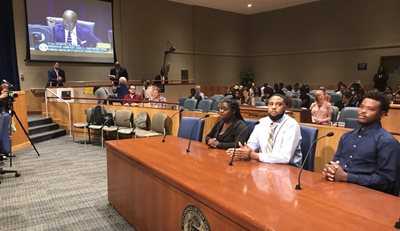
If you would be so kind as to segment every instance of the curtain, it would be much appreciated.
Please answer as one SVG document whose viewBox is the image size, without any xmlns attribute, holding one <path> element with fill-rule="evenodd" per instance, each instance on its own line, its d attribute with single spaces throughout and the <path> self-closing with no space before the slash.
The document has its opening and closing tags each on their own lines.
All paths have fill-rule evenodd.
<svg viewBox="0 0 400 231">
<path fill-rule="evenodd" d="M 15 90 L 20 90 L 19 76 L 18 71 L 17 59 L 15 39 L 13 11 L 12 0 L 0 0 L 0 32 L 1 30 L 0 39 L 0 81 L 3 81 L 3 79 L 11 83 L 17 89 Z"/>
</svg>

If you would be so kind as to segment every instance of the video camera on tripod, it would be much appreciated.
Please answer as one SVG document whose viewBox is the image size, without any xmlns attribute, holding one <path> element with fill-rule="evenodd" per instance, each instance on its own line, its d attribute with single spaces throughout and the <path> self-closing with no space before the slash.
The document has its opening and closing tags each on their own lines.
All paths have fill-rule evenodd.
<svg viewBox="0 0 400 231">
<path fill-rule="evenodd" d="M 18 97 L 18 93 L 13 91 L 16 90 L 14 86 L 6 80 L 4 78 L 2 81 L 3 84 L 6 84 L 9 91 L 7 95 L 7 96 L 6 100 L 10 102 L 10 101 L 12 102 L 16 100 L 14 99 Z"/>
<path fill-rule="evenodd" d="M 8 94 L 9 101 L 10 100 L 16 100 L 14 99 L 18 97 L 18 93 L 16 92 L 10 91 Z"/>
</svg>

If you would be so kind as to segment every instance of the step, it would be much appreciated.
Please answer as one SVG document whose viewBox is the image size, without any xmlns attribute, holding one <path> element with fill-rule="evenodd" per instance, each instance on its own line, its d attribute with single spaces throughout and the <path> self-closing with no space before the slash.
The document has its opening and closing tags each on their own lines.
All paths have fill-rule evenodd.
<svg viewBox="0 0 400 231">
<path fill-rule="evenodd" d="M 35 126 L 29 127 L 29 134 L 32 135 L 48 131 L 55 130 L 59 129 L 60 128 L 58 124 L 54 123 L 49 123 L 51 124 L 46 124 Z"/>
<path fill-rule="evenodd" d="M 33 127 L 45 124 L 49 124 L 52 123 L 52 119 L 48 117 L 44 117 L 42 118 L 38 118 L 28 119 L 28 127 Z"/>
<path fill-rule="evenodd" d="M 62 136 L 66 135 L 66 131 L 63 129 L 56 129 L 58 130 L 54 130 L 41 133 L 28 136 L 31 138 L 31 139 L 33 143 L 37 143 L 45 141 Z"/>
</svg>

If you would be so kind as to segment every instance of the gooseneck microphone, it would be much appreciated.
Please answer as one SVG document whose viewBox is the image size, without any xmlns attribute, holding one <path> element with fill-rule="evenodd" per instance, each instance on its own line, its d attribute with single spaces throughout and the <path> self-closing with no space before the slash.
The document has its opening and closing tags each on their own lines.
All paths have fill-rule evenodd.
<svg viewBox="0 0 400 231">
<path fill-rule="evenodd" d="M 179 111 L 174 113 L 171 117 L 170 121 L 167 127 L 167 128 L 171 125 L 173 117 L 178 114 L 182 112 L 183 110 L 184 109 L 180 109 Z M 164 143 L 166 138 L 167 133 L 165 131 L 162 141 L 162 143 Z"/>
<path fill-rule="evenodd" d="M 296 190 L 302 190 L 300 181 L 301 177 L 301 174 L 307 160 L 309 155 L 310 154 L 313 147 L 319 140 L 326 137 L 330 137 L 334 135 L 334 133 L 333 132 L 329 132 L 315 140 L 311 145 L 304 159 L 299 172 L 298 177 L 298 182 L 296 186 L 295 187 Z"/>
<path fill-rule="evenodd" d="M 232 166 L 233 165 L 233 161 L 236 150 L 240 136 L 242 133 L 244 131 L 249 128 L 249 127 L 258 125 L 260 122 L 261 121 L 256 121 L 255 123 L 247 125 L 246 127 L 241 130 L 238 136 L 235 141 L 234 151 L 233 152 L 230 160 L 228 164 L 230 166 Z"/>
<path fill-rule="evenodd" d="M 190 152 L 190 147 L 192 139 L 192 134 L 193 136 L 194 129 L 200 120 L 206 118 L 210 116 L 209 114 L 205 114 L 204 116 L 198 119 L 194 125 L 191 130 L 191 133 L 187 149 L 186 150 L 187 153 Z"/>
</svg>

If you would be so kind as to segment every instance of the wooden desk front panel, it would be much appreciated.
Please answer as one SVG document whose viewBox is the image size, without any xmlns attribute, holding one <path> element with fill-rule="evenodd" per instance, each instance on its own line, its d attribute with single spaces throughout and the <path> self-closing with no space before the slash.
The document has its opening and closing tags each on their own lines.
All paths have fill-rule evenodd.
<svg viewBox="0 0 400 231">
<path fill-rule="evenodd" d="M 27 111 L 26 100 L 26 96 L 24 91 L 17 91 L 18 97 L 15 98 L 15 102 L 13 104 L 14 110 L 20 121 L 25 130 L 28 131 L 28 120 Z M 16 132 L 12 132 L 12 143 L 13 151 L 26 146 L 29 145 L 29 140 L 27 136 L 25 134 L 22 128 L 15 117 L 16 116 L 13 116 L 13 120 L 16 127 Z"/>
<path fill-rule="evenodd" d="M 209 220 L 211 229 L 220 230 L 213 217 L 227 223 L 234 221 L 240 226 L 250 230 L 374 230 L 391 229 L 400 216 L 400 207 L 399 198 L 360 186 L 348 183 L 332 182 L 325 181 L 320 174 L 304 171 L 302 181 L 303 191 L 294 190 L 297 179 L 298 169 L 287 165 L 269 164 L 254 161 L 250 162 L 244 161 L 234 162 L 233 168 L 227 165 L 229 158 L 223 150 L 209 149 L 204 143 L 192 142 L 191 152 L 186 154 L 188 140 L 176 137 L 169 136 L 166 143 L 161 143 L 159 139 L 151 138 L 113 141 L 107 142 L 108 161 L 109 197 L 110 202 L 126 217 L 132 216 L 134 226 L 144 218 L 144 223 L 150 222 L 151 227 L 159 228 L 156 224 L 170 224 L 162 220 L 166 210 L 175 214 L 172 222 L 179 222 L 183 207 L 192 202 L 199 206 Z M 166 197 L 177 199 L 176 206 L 166 204 Z M 220 214 L 222 218 L 211 213 L 206 207 Z M 161 187 L 166 192 L 166 196 L 161 195 Z M 174 224 L 170 230 L 177 230 Z M 136 173 L 144 177 L 134 177 Z M 137 168 L 132 171 L 127 168 Z M 142 214 L 134 213 L 140 210 Z M 176 193 L 181 195 L 171 196 Z"/>
<path fill-rule="evenodd" d="M 246 230 L 245 228 L 201 202 L 154 175 L 152 171 L 142 166 L 140 163 L 130 160 L 122 154 L 114 150 L 109 150 L 107 154 L 108 196 L 109 202 L 124 218 L 138 230 L 181 230 L 181 216 L 186 206 L 190 205 L 194 205 L 201 210 L 206 217 L 213 230 Z"/>
</svg>

